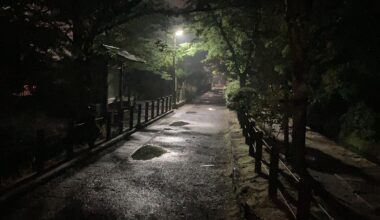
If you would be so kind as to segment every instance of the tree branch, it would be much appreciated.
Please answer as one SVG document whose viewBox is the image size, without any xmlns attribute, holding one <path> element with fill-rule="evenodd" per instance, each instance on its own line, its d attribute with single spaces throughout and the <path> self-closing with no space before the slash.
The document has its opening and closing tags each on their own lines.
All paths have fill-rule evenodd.
<svg viewBox="0 0 380 220">
<path fill-rule="evenodd" d="M 239 67 L 238 62 L 238 60 L 235 49 L 234 48 L 228 37 L 226 32 L 223 27 L 222 23 L 220 22 L 215 14 L 216 13 L 211 13 L 212 17 L 220 32 L 223 38 L 227 45 L 229 51 L 231 52 L 234 65 L 233 65 L 236 72 L 239 76 L 242 74 Z M 210 4 L 209 7 L 211 7 Z"/>
</svg>

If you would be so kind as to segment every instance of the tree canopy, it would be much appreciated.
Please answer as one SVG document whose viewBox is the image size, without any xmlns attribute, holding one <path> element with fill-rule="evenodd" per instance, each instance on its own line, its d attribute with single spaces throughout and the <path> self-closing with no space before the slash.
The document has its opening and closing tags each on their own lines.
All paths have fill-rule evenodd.
<svg viewBox="0 0 380 220">
<path fill-rule="evenodd" d="M 2 59 L 0 67 L 0 99 L 5 102 L 10 100 L 27 85 L 44 87 L 47 92 L 52 88 L 66 84 L 70 85 L 72 96 L 79 97 L 77 102 L 89 103 L 85 98 L 90 89 L 88 85 L 91 80 L 90 58 L 98 54 L 100 45 L 104 43 L 124 48 L 148 61 L 146 65 L 132 64 L 128 68 L 159 74 L 166 79 L 171 79 L 173 57 L 175 53 L 177 62 L 177 74 L 182 80 L 195 81 L 190 75 L 201 77 L 210 73 L 225 75 L 231 82 L 230 93 L 227 97 L 233 98 L 235 93 L 240 98 L 236 80 L 241 90 L 250 101 L 245 107 L 259 118 L 276 123 L 283 119 L 284 110 L 291 115 L 293 122 L 293 141 L 296 149 L 304 149 L 306 125 L 338 140 L 347 141 L 347 137 L 374 142 L 379 141 L 379 114 L 377 85 L 380 79 L 379 67 L 380 47 L 379 41 L 380 33 L 377 23 L 379 3 L 371 0 L 357 1 L 331 0 L 314 1 L 300 0 L 208 0 L 188 0 L 179 6 L 163 0 L 102 0 L 86 1 L 82 0 L 60 1 L 36 0 L 15 1 L 5 0 L 0 5 L 1 22 L 4 32 L 0 35 Z M 194 37 L 187 43 L 173 46 L 173 32 L 177 26 L 181 26 Z M 195 69 L 189 68 L 195 63 L 200 63 Z"/>
</svg>

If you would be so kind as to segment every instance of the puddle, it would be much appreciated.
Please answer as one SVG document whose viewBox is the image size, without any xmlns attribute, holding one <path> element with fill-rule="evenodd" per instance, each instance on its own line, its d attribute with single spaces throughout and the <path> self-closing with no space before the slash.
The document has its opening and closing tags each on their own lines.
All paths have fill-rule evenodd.
<svg viewBox="0 0 380 220">
<path fill-rule="evenodd" d="M 177 121 L 172 123 L 171 122 L 170 126 L 182 126 L 190 124 L 189 123 L 182 121 Z"/>
<path fill-rule="evenodd" d="M 158 146 L 150 145 L 146 145 L 140 148 L 132 154 L 132 158 L 135 160 L 149 160 L 153 158 L 158 157 L 168 152 L 162 148 Z"/>
</svg>

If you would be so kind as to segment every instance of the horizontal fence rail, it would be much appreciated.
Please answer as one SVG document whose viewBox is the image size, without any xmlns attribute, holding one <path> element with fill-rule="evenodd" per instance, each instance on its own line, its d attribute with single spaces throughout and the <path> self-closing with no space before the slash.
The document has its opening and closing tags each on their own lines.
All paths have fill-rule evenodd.
<svg viewBox="0 0 380 220">
<path fill-rule="evenodd" d="M 313 189 L 312 178 L 306 171 L 300 174 L 292 171 L 291 167 L 287 165 L 287 164 L 280 152 L 279 146 L 273 141 L 272 147 L 264 138 L 264 132 L 257 127 L 253 118 L 245 111 L 238 111 L 237 114 L 242 131 L 245 138 L 245 142 L 249 148 L 249 155 L 255 158 L 255 172 L 260 174 L 264 169 L 268 175 L 268 196 L 273 199 L 276 199 L 278 194 L 283 199 L 288 210 L 294 219 L 301 220 L 310 218 L 310 210 L 312 203 L 321 210 L 326 219 L 333 219 L 333 218 L 315 197 L 315 190 Z M 266 164 L 269 169 L 261 165 Z M 292 195 L 295 190 L 297 195 Z M 266 155 L 263 154 L 265 151 Z"/>
</svg>

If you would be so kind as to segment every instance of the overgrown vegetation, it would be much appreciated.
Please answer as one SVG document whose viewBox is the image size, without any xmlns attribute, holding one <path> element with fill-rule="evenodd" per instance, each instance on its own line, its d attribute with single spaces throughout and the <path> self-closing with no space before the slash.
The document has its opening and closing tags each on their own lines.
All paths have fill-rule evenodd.
<svg viewBox="0 0 380 220">
<path fill-rule="evenodd" d="M 233 108 L 249 108 L 251 112 L 258 120 L 268 123 L 278 123 L 287 115 L 293 118 L 293 149 L 304 149 L 306 125 L 340 142 L 365 152 L 374 148 L 365 146 L 372 142 L 372 146 L 378 142 L 380 135 L 379 107 L 376 103 L 379 98 L 376 86 L 380 81 L 379 64 L 376 60 L 379 56 L 379 41 L 375 39 L 380 35 L 380 30 L 375 23 L 375 18 L 378 13 L 379 3 L 372 1 L 345 1 L 341 0 L 327 1 L 282 1 L 278 0 L 264 1 L 225 1 L 192 1 L 193 5 L 203 4 L 205 8 L 214 8 L 211 12 L 198 14 L 190 19 L 197 34 L 201 47 L 209 51 L 207 61 L 214 72 L 226 73 L 232 81 L 228 85 L 225 94 L 228 105 Z M 248 92 L 247 87 L 252 88 L 254 92 Z M 241 89 L 236 88 L 238 80 Z M 302 154 L 293 156 L 301 158 Z"/>
</svg>

